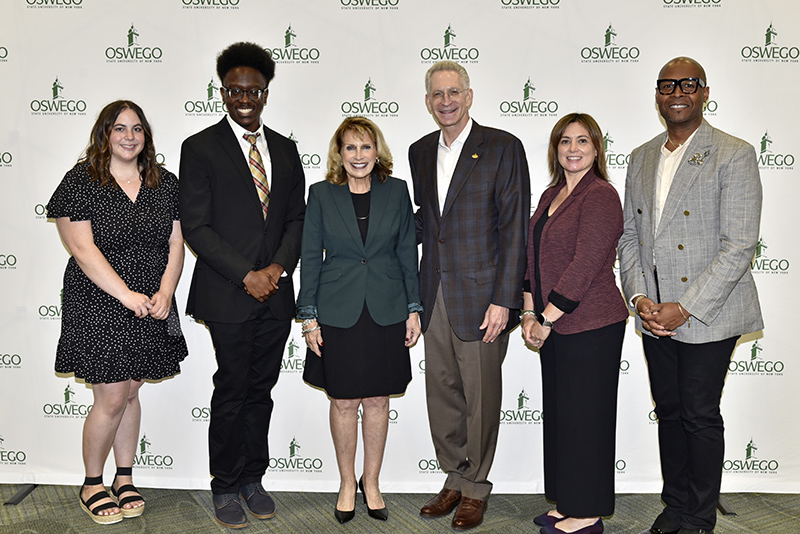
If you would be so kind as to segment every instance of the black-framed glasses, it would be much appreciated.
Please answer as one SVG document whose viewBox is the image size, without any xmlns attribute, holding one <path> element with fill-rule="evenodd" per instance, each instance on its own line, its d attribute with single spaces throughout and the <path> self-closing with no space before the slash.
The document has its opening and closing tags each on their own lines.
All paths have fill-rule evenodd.
<svg viewBox="0 0 800 534">
<path fill-rule="evenodd" d="M 684 94 L 692 94 L 696 92 L 698 88 L 704 88 L 706 85 L 705 81 L 696 77 L 687 77 L 689 78 L 677 79 L 661 79 L 657 80 L 657 89 L 661 95 L 669 95 L 673 93 L 676 87 L 680 86 L 681 90 Z"/>
<path fill-rule="evenodd" d="M 240 100 L 244 96 L 245 92 L 251 100 L 256 100 L 260 99 L 262 95 L 266 93 L 267 89 L 252 89 L 246 90 L 239 88 L 227 88 L 223 86 L 221 88 L 227 93 L 228 97 L 234 100 Z"/>
</svg>

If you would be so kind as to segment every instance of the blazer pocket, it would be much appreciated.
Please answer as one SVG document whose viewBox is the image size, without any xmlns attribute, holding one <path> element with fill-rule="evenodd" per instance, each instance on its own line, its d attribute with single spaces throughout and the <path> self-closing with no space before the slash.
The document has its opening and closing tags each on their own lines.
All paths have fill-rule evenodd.
<svg viewBox="0 0 800 534">
<path fill-rule="evenodd" d="M 469 280 L 474 280 L 477 284 L 482 285 L 490 283 L 493 283 L 496 276 L 496 269 L 494 268 L 483 270 L 465 274 L 465 278 Z"/>
<path fill-rule="evenodd" d="M 340 270 L 328 270 L 320 273 L 319 283 L 322 284 L 331 282 L 336 280 L 340 278 Z"/>
<path fill-rule="evenodd" d="M 389 278 L 395 279 L 399 279 L 401 280 L 405 278 L 402 269 L 398 267 L 395 267 L 388 269 L 387 274 Z"/>
</svg>

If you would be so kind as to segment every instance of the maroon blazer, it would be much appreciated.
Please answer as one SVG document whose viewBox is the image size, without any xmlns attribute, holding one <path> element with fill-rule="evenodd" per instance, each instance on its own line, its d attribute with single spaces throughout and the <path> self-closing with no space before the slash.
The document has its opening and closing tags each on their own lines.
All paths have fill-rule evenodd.
<svg viewBox="0 0 800 534">
<path fill-rule="evenodd" d="M 614 187 L 590 170 L 580 181 L 568 198 L 563 202 L 544 225 L 539 246 L 539 265 L 542 297 L 546 306 L 552 291 L 577 305 L 572 312 L 567 313 L 554 323 L 554 330 L 561 334 L 572 334 L 599 328 L 624 320 L 629 316 L 626 304 L 616 283 L 613 268 L 616 257 L 616 248 L 623 229 L 623 213 L 619 196 Z M 537 291 L 534 276 L 533 227 L 545 213 L 565 183 L 545 190 L 530 221 L 527 250 L 528 264 L 525 279 L 530 281 L 532 292 Z"/>
</svg>

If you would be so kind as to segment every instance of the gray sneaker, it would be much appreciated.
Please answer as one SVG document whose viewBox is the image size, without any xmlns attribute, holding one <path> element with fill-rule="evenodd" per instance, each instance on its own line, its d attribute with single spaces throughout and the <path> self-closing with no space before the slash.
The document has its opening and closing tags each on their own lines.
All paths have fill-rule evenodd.
<svg viewBox="0 0 800 534">
<path fill-rule="evenodd" d="M 249 524 L 241 502 L 234 492 L 229 494 L 217 494 L 213 495 L 213 503 L 216 520 L 222 525 L 229 528 L 244 528 Z"/>
<path fill-rule="evenodd" d="M 259 481 L 241 486 L 239 494 L 245 501 L 252 515 L 259 519 L 269 519 L 276 515 L 276 507 L 274 501 L 265 490 Z"/>
</svg>

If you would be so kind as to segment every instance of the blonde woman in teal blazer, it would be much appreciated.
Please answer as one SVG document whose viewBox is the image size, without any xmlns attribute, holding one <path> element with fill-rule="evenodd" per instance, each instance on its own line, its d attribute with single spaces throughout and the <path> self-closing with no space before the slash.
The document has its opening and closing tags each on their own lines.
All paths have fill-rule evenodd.
<svg viewBox="0 0 800 534">
<path fill-rule="evenodd" d="M 339 126 L 330 143 L 326 180 L 310 186 L 301 250 L 301 287 L 297 305 L 297 319 L 303 319 L 303 335 L 309 347 L 303 379 L 311 385 L 325 390 L 331 400 L 330 419 L 341 483 L 334 516 L 342 524 L 354 518 L 356 489 L 362 489 L 369 516 L 381 520 L 388 520 L 388 511 L 381 495 L 378 481 L 388 427 L 389 395 L 403 395 L 411 377 L 408 348 L 416 342 L 420 334 L 419 314 L 422 310 L 419 294 L 417 252 L 414 218 L 406 182 L 390 176 L 393 161 L 380 129 L 369 119 L 350 116 Z M 354 468 L 358 428 L 358 407 L 363 409 L 364 468 L 362 478 L 357 482 Z"/>
</svg>

